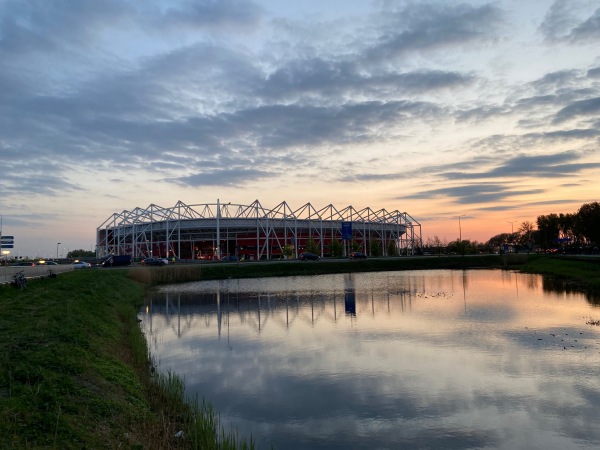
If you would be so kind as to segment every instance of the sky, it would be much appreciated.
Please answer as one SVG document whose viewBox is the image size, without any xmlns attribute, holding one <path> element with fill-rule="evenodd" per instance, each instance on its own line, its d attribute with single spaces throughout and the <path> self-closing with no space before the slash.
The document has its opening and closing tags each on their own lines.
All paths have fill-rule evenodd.
<svg viewBox="0 0 600 450">
<path fill-rule="evenodd" d="M 400 1 L 168 0 L 0 0 L 0 213 L 4 235 L 15 235 L 14 256 L 47 257 L 77 249 L 94 249 L 97 228 L 115 213 L 140 207 L 223 202 L 248 205 L 257 199 L 267 209 L 284 201 L 296 209 L 310 202 L 317 210 L 328 205 L 406 212 L 420 223 L 424 242 L 435 236 L 450 241 L 459 237 L 484 242 L 494 235 L 515 231 L 524 220 L 534 222 L 539 215 L 576 212 L 582 204 L 600 200 L 600 9 L 597 0 Z"/>
</svg>

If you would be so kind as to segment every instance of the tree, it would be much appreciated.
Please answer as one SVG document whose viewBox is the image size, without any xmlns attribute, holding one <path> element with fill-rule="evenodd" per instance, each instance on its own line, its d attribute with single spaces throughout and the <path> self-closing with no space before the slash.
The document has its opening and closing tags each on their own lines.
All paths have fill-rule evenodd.
<svg viewBox="0 0 600 450">
<path fill-rule="evenodd" d="M 529 221 L 525 221 L 521 223 L 521 224 L 518 230 L 519 236 L 520 234 L 519 240 L 519 244 L 525 246 L 530 250 L 534 231 L 534 224 Z"/>
<path fill-rule="evenodd" d="M 600 245 L 600 203 L 594 201 L 593 203 L 583 204 L 577 212 L 575 222 L 583 237 L 588 244 Z"/>
<path fill-rule="evenodd" d="M 82 249 L 81 249 L 71 251 L 67 254 L 67 258 L 72 258 L 91 257 L 96 257 L 95 252 L 91 251 L 87 251 Z"/>
<path fill-rule="evenodd" d="M 371 256 L 376 257 L 381 256 L 381 242 L 378 240 L 371 240 L 369 244 L 370 252 Z"/>
<path fill-rule="evenodd" d="M 427 242 L 427 247 L 428 247 L 433 250 L 436 254 L 440 255 L 443 249 L 448 247 L 448 242 L 444 239 L 445 240 L 440 239 L 437 235 L 432 236 L 434 237 L 428 237 Z"/>
<path fill-rule="evenodd" d="M 343 256 L 343 243 L 337 240 L 332 240 L 329 246 L 330 253 L 332 257 L 339 257 Z"/>
<path fill-rule="evenodd" d="M 291 245 L 288 244 L 283 247 L 282 252 L 286 259 L 290 259 L 293 255 L 294 253 L 294 249 L 292 245 Z"/>
<path fill-rule="evenodd" d="M 538 243 L 541 247 L 548 248 L 553 245 L 555 241 L 559 236 L 559 216 L 555 214 L 546 215 L 538 216 L 537 220 L 538 236 Z"/>
<path fill-rule="evenodd" d="M 397 256 L 398 254 L 397 246 L 396 245 L 396 241 L 392 240 L 389 240 L 387 246 L 387 256 Z"/>
<path fill-rule="evenodd" d="M 461 240 L 457 239 L 456 241 L 452 241 L 448 246 L 448 250 L 452 253 L 460 254 L 463 255 L 468 254 L 472 254 L 477 252 L 477 242 L 472 242 L 469 240 Z"/>
<path fill-rule="evenodd" d="M 505 244 L 512 242 L 512 238 L 513 234 L 511 233 L 502 233 L 497 235 L 496 235 L 489 239 L 487 243 L 487 246 L 492 248 L 498 250 L 502 249 Z"/>
<path fill-rule="evenodd" d="M 321 254 L 320 246 L 318 242 L 316 242 L 311 236 L 308 241 L 306 245 L 306 251 L 312 253 L 319 255 Z"/>
</svg>

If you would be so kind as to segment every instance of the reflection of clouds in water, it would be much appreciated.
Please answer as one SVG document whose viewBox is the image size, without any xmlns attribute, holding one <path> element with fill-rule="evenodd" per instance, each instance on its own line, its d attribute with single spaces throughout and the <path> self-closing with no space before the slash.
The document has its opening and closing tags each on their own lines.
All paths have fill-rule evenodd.
<svg viewBox="0 0 600 450">
<path fill-rule="evenodd" d="M 253 280 L 250 286 L 260 286 L 260 294 L 269 293 L 258 307 L 257 292 L 237 288 L 238 281 L 192 284 L 179 294 L 174 287 L 166 289 L 180 313 L 168 318 L 158 297 L 153 300 L 152 329 L 155 339 L 154 354 L 160 355 L 160 370 L 172 369 L 185 378 L 188 391 L 207 396 L 226 421 L 230 420 L 245 434 L 252 434 L 261 443 L 274 443 L 277 448 L 321 448 L 386 448 L 401 444 L 407 447 L 480 448 L 570 448 L 578 438 L 590 448 L 600 440 L 600 431 L 588 425 L 599 420 L 596 406 L 600 395 L 597 380 L 598 329 L 585 324 L 590 306 L 579 297 L 545 296 L 531 277 L 501 272 L 467 272 L 454 272 L 447 271 L 430 283 L 426 275 L 388 274 L 353 274 L 357 316 L 344 315 L 344 295 L 349 285 L 347 275 L 324 277 L 310 284 L 305 276 L 273 281 Z M 567 352 L 556 343 L 568 335 L 580 346 Z M 173 322 L 188 322 L 186 333 L 174 334 Z M 209 288 L 220 289 L 220 306 L 209 292 Z M 195 302 L 193 292 L 204 292 L 200 303 Z M 286 285 L 286 294 L 276 291 L 276 285 Z M 238 291 L 245 300 L 234 302 Z M 326 291 L 318 291 L 321 284 L 328 286 Z M 148 318 L 143 325 L 148 333 Z M 336 294 L 337 312 L 333 307 Z"/>
</svg>

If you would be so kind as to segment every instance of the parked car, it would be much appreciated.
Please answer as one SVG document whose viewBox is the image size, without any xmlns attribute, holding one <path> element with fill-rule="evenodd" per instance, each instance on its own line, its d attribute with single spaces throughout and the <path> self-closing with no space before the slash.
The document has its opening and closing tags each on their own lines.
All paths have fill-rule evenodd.
<svg viewBox="0 0 600 450">
<path fill-rule="evenodd" d="M 351 252 L 349 257 L 352 259 L 366 259 L 367 257 L 367 255 L 361 252 Z"/>
<path fill-rule="evenodd" d="M 141 265 L 151 266 L 163 266 L 168 264 L 168 261 L 164 258 L 146 258 L 140 261 Z"/>
<path fill-rule="evenodd" d="M 229 255 L 221 258 L 221 262 L 222 261 L 228 262 L 226 261 L 233 262 L 231 261 L 236 262 L 239 260 L 238 259 L 235 255 Z"/>
<path fill-rule="evenodd" d="M 104 259 L 101 264 L 104 267 L 127 266 L 131 265 L 131 261 L 132 259 L 130 255 L 111 255 Z"/>
<path fill-rule="evenodd" d="M 299 255 L 299 259 L 302 261 L 311 260 L 315 260 L 315 261 L 320 259 L 320 256 L 310 252 L 304 252 Z"/>
<path fill-rule="evenodd" d="M 11 265 L 13 266 L 35 266 L 35 263 L 33 262 L 19 262 L 17 263 Z"/>
<path fill-rule="evenodd" d="M 87 262 L 83 261 L 77 261 L 72 264 L 75 270 L 76 269 L 86 269 L 91 268 L 91 264 Z"/>
</svg>

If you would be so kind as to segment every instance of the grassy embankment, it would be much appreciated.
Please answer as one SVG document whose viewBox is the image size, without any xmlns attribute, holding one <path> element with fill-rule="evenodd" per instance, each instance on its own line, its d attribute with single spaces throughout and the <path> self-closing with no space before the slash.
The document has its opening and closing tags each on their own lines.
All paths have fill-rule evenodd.
<svg viewBox="0 0 600 450">
<path fill-rule="evenodd" d="M 233 435 L 224 433 L 209 405 L 184 403 L 183 383 L 175 376 L 150 376 L 146 343 L 137 322 L 137 312 L 143 298 L 144 285 L 205 279 L 258 277 L 389 270 L 495 268 L 509 268 L 564 277 L 596 288 L 600 287 L 600 261 L 588 261 L 520 255 L 507 256 L 403 258 L 346 262 L 307 262 L 224 264 L 120 270 L 79 271 L 61 275 L 55 279 L 44 279 L 31 282 L 25 291 L 19 291 L 11 287 L 0 287 L 0 448 L 242 448 L 247 444 Z M 184 429 L 184 440 L 173 437 Z"/>
<path fill-rule="evenodd" d="M 209 405 L 184 402 L 183 383 L 176 376 L 150 376 L 146 342 L 137 321 L 137 311 L 143 299 L 144 287 L 128 278 L 125 270 L 90 270 L 61 274 L 57 278 L 34 280 L 22 292 L 10 286 L 0 287 L 0 449 L 50 448 L 65 449 L 143 448 L 148 449 L 171 448 L 244 448 L 246 444 L 230 433 L 225 435 Z M 174 437 L 183 429 L 184 439 Z"/>
</svg>

